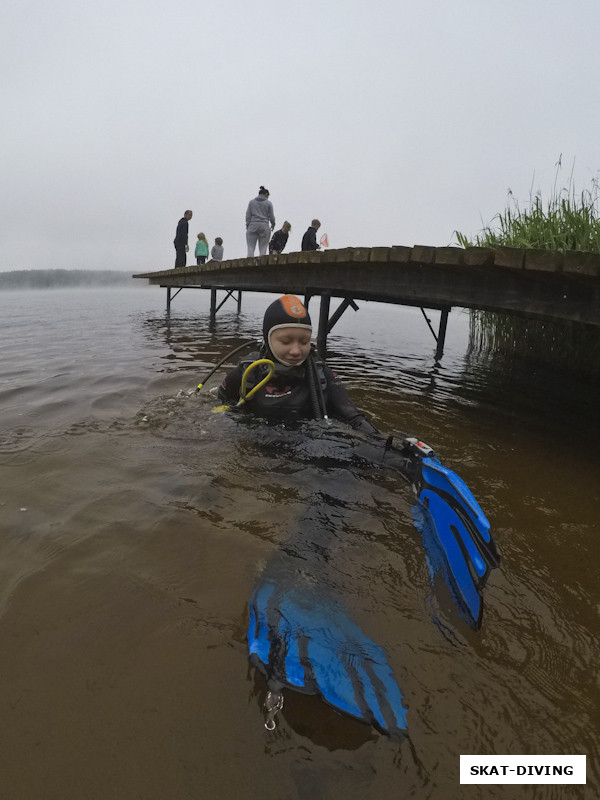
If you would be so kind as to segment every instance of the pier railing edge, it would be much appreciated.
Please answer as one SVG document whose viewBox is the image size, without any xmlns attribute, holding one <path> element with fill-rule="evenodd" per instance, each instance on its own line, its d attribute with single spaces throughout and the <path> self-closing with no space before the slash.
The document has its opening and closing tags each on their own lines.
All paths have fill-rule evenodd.
<svg viewBox="0 0 600 800">
<path fill-rule="evenodd" d="M 464 248 L 453 246 L 437 247 L 418 245 L 402 246 L 378 247 L 351 247 L 305 252 L 300 251 L 247 258 L 230 259 L 222 262 L 209 261 L 204 264 L 133 274 L 132 278 L 151 279 L 214 275 L 224 271 L 249 268 L 315 264 L 351 264 L 379 263 L 408 264 L 438 267 L 449 267 L 500 268 L 504 270 L 525 271 L 530 273 L 567 274 L 575 278 L 600 279 L 600 254 L 583 251 L 573 251 L 561 252 L 549 250 L 507 247 L 489 248 L 478 247 Z"/>
</svg>

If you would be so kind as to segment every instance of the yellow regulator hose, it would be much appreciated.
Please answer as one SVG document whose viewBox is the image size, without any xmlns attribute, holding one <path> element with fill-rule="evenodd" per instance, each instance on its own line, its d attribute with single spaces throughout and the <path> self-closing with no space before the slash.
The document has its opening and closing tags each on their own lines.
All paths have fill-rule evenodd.
<svg viewBox="0 0 600 800">
<path fill-rule="evenodd" d="M 235 407 L 241 406 L 269 381 L 275 370 L 275 365 L 273 361 L 269 359 L 263 358 L 255 361 L 247 367 L 242 376 L 240 391 L 240 398 Z M 264 364 L 269 365 L 269 370 L 267 375 L 246 394 L 246 387 L 248 375 L 257 367 Z M 231 408 L 231 405 L 223 405 L 213 408 L 213 413 L 217 413 Z"/>
</svg>

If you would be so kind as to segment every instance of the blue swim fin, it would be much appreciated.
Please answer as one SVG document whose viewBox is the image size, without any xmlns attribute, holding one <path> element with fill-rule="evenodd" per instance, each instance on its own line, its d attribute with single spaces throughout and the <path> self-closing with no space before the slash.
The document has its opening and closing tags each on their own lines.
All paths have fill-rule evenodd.
<svg viewBox="0 0 600 800">
<path fill-rule="evenodd" d="M 278 693 L 285 688 L 309 694 L 320 694 L 326 702 L 341 712 L 371 724 L 390 737 L 398 737 L 406 730 L 406 714 L 401 693 L 383 650 L 374 642 L 348 617 L 346 609 L 337 601 L 316 591 L 311 587 L 285 589 L 272 580 L 264 580 L 254 589 L 249 604 L 248 644 L 251 662 L 264 674 L 271 692 Z"/>
<path fill-rule="evenodd" d="M 430 447 L 416 439 L 406 437 L 401 448 L 392 447 L 391 439 L 386 444 L 383 456 L 383 463 L 396 469 L 412 484 L 421 507 L 413 510 L 416 527 L 421 530 L 431 572 L 442 571 L 454 598 L 468 623 L 477 630 L 481 625 L 483 610 L 482 590 L 492 569 L 498 566 L 500 558 L 491 534 L 488 520 L 466 483 L 453 471 L 443 466 Z"/>
<path fill-rule="evenodd" d="M 415 482 L 417 497 L 424 508 L 423 522 L 429 531 L 422 530 L 426 547 L 429 542 L 436 545 L 445 557 L 451 591 L 472 627 L 478 629 L 481 625 L 483 610 L 482 590 L 492 569 L 498 566 L 500 558 L 490 532 L 489 522 L 470 490 L 458 475 L 444 466 L 433 455 L 422 459 L 420 474 Z M 427 537 L 426 533 L 434 533 L 434 541 Z"/>
</svg>

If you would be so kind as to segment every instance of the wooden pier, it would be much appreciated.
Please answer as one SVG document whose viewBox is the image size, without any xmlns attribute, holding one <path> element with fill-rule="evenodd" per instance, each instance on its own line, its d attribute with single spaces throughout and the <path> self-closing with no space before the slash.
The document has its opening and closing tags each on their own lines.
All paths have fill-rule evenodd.
<svg viewBox="0 0 600 800">
<path fill-rule="evenodd" d="M 134 278 L 143 279 L 167 289 L 167 310 L 176 295 L 185 287 L 211 290 L 211 317 L 236 291 L 239 310 L 243 291 L 298 294 L 308 303 L 313 296 L 321 296 L 317 342 L 324 349 L 328 332 L 348 307 L 357 308 L 355 301 L 362 300 L 420 307 L 436 339 L 438 357 L 442 355 L 448 314 L 452 307 L 485 310 L 547 320 L 560 320 L 600 327 L 600 255 L 577 251 L 561 252 L 501 247 L 496 249 L 416 246 L 395 246 L 288 253 L 216 262 L 210 261 L 203 265 L 134 274 Z M 438 332 L 434 331 L 424 309 L 436 309 L 441 311 Z M 330 317 L 331 298 L 341 298 L 342 303 Z M 226 291 L 225 299 L 217 306 L 218 290 Z"/>
</svg>

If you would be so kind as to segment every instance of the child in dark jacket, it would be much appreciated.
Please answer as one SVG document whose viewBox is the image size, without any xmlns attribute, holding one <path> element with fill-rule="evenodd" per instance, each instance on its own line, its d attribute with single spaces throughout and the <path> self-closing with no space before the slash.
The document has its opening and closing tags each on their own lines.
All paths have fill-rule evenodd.
<svg viewBox="0 0 600 800">
<path fill-rule="evenodd" d="M 291 224 L 286 221 L 282 224 L 282 228 L 274 233 L 269 245 L 269 253 L 271 254 L 275 253 L 279 254 L 282 253 L 288 240 L 289 234 L 291 230 Z"/>
<path fill-rule="evenodd" d="M 320 221 L 317 219 L 313 219 L 310 226 L 305 233 L 302 240 L 301 247 L 302 251 L 309 251 L 318 250 L 319 246 L 316 240 L 316 234 L 321 225 Z"/>
</svg>

